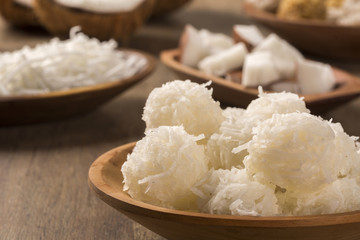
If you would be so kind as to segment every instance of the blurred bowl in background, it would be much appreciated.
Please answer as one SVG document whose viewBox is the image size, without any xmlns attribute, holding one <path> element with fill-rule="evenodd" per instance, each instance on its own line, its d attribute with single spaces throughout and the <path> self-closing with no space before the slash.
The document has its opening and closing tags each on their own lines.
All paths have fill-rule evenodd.
<svg viewBox="0 0 360 240">
<path fill-rule="evenodd" d="M 336 59 L 351 60 L 360 60 L 360 26 L 342 26 L 320 20 L 308 20 L 304 19 L 294 20 L 283 19 L 278 17 L 273 13 L 261 10 L 248 3 L 244 3 L 243 8 L 244 11 L 247 15 L 251 19 L 269 28 L 300 50 L 306 53 L 322 57 L 328 57 Z"/>
<path fill-rule="evenodd" d="M 126 40 L 138 29 L 139 29 L 150 16 L 153 10 L 155 4 L 155 0 L 144 0 L 133 9 L 129 11 L 125 11 L 112 13 L 98 13 L 65 6 L 58 3 L 54 0 L 35 0 L 34 9 L 40 21 L 50 33 L 61 38 L 67 38 L 70 29 L 74 26 L 80 26 L 82 32 L 91 37 L 95 37 L 103 41 L 111 39 L 114 39 L 120 42 Z"/>
<path fill-rule="evenodd" d="M 94 85 L 74 88 L 68 90 L 54 91 L 49 93 L 32 95 L 10 96 L 6 96 L 0 97 L 0 126 L 6 126 L 45 122 L 63 119 L 87 113 L 94 110 L 147 77 L 155 69 L 156 63 L 155 58 L 145 53 L 135 50 L 122 49 L 127 55 L 137 55 L 142 58 L 146 59 L 146 65 L 133 76 L 115 81 L 102 83 Z"/>
<path fill-rule="evenodd" d="M 28 26 L 40 26 L 40 24 L 36 15 L 33 8 L 17 2 L 13 0 L 0 0 L 0 12 L 4 19 L 11 24 L 19 27 Z"/>
</svg>

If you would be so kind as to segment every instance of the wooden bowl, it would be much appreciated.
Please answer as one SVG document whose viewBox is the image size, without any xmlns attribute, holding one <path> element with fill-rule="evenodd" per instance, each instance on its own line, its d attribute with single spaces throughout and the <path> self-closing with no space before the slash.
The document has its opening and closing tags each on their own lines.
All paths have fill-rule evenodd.
<svg viewBox="0 0 360 240">
<path fill-rule="evenodd" d="M 35 0 L 35 4 L 34 9 L 41 22 L 49 32 L 61 38 L 68 38 L 69 30 L 74 26 L 80 26 L 82 31 L 88 36 L 95 37 L 102 41 L 113 39 L 120 41 L 127 40 L 137 29 L 141 27 L 151 14 L 156 0 L 145 0 L 134 9 L 134 10 L 126 12 L 110 13 L 95 13 L 65 6 L 62 5 L 53 0 Z"/>
<path fill-rule="evenodd" d="M 0 12 L 4 19 L 8 22 L 16 26 L 22 27 L 25 26 L 25 27 L 30 26 L 40 26 L 40 24 L 36 15 L 33 9 L 26 6 L 18 3 L 13 0 L 1 0 L 0 3 Z"/>
<path fill-rule="evenodd" d="M 246 2 L 243 6 L 244 12 L 253 20 L 269 28 L 300 50 L 307 53 L 323 57 L 328 57 L 336 59 L 351 60 L 360 60 L 360 26 L 343 26 L 319 20 L 308 20 L 304 19 L 298 20 L 291 20 L 279 18 L 273 13 L 261 10 Z"/>
<path fill-rule="evenodd" d="M 81 87 L 60 91 L 56 91 L 44 94 L 16 96 L 0 97 L 0 126 L 4 126 L 24 124 L 44 122 L 62 119 L 77 115 L 81 115 L 97 108 L 132 86 L 138 83 L 150 74 L 154 69 L 156 64 L 154 58 L 147 54 L 133 50 L 122 50 L 129 54 L 135 54 L 147 59 L 147 65 L 137 73 L 134 76 L 116 81 L 103 83 L 91 86 Z"/>
<path fill-rule="evenodd" d="M 356 240 L 360 239 L 360 211 L 356 211 L 347 213 L 309 216 L 283 217 L 278 216 L 272 217 L 238 216 L 215 215 L 174 210 L 159 207 L 148 204 L 132 199 L 127 193 L 123 191 L 123 177 L 120 170 L 122 165 L 126 160 L 127 155 L 132 151 L 135 143 L 130 143 L 114 149 L 104 154 L 94 161 L 89 170 L 88 180 L 90 188 L 95 192 L 100 199 L 125 215 L 165 238 L 175 240 L 197 240 L 201 239 L 214 240 L 234 239 L 251 240 L 277 240 L 281 239 L 302 240 L 318 240 L 322 239 L 331 240 Z"/>
<path fill-rule="evenodd" d="M 176 49 L 161 51 L 161 62 L 177 73 L 180 79 L 189 79 L 198 83 L 204 83 L 210 80 L 212 81 L 213 94 L 213 98 L 225 104 L 236 107 L 246 108 L 250 102 L 258 97 L 258 90 L 255 88 L 249 88 L 244 86 L 239 83 L 227 80 L 223 78 L 209 75 L 197 69 L 184 65 L 179 62 L 180 50 Z M 340 106 L 359 96 L 360 96 L 360 78 L 338 69 L 332 67 L 336 78 L 337 86 L 334 90 L 327 93 L 307 95 L 299 95 L 303 96 L 307 106 L 313 114 L 321 114 Z"/>
</svg>

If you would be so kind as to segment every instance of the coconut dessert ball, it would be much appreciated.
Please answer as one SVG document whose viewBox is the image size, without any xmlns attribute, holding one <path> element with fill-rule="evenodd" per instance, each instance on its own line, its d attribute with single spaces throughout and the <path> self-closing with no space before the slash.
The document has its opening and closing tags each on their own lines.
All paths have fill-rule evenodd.
<svg viewBox="0 0 360 240">
<path fill-rule="evenodd" d="M 264 120 L 272 117 L 273 114 L 278 113 L 304 112 L 308 113 L 310 112 L 306 107 L 305 103 L 301 97 L 296 94 L 287 92 L 273 93 L 264 93 L 261 87 L 259 87 L 259 97 L 251 102 L 246 109 L 247 115 L 257 118 L 260 120 Z"/>
<path fill-rule="evenodd" d="M 221 123 L 224 119 L 219 103 L 212 98 L 212 89 L 206 89 L 210 84 L 210 82 L 201 85 L 190 81 L 191 80 L 174 80 L 163 85 L 159 88 L 155 88 L 149 95 L 145 105 L 142 119 L 146 122 L 146 129 L 149 129 L 164 125 L 172 126 L 177 125 L 183 125 L 187 132 L 194 135 L 205 134 L 205 138 L 209 138 L 212 133 L 216 132 L 219 128 Z"/>
<path fill-rule="evenodd" d="M 342 164 L 340 159 L 336 158 L 335 135 L 328 121 L 307 113 L 291 113 L 287 114 L 274 114 L 272 118 L 263 122 L 253 129 L 254 133 L 254 137 L 249 143 L 247 147 L 249 154 L 244 160 L 244 164 L 249 173 L 253 174 L 256 179 L 263 182 L 270 182 L 289 191 L 302 191 L 307 192 L 332 182 L 338 177 Z"/>
<path fill-rule="evenodd" d="M 246 215 L 260 215 L 264 216 L 275 215 L 279 213 L 279 209 L 274 191 L 275 191 L 275 187 L 271 185 L 264 185 L 249 178 L 245 169 L 232 168 L 231 170 L 226 170 L 220 169 L 216 170 L 212 169 L 193 189 L 193 192 L 199 196 L 199 203 L 201 211 L 213 214 Z"/>
<path fill-rule="evenodd" d="M 351 177 L 351 178 L 360 176 L 360 155 L 359 148 L 357 144 L 358 137 L 350 136 L 346 133 L 345 133 L 343 128 L 340 123 L 330 123 L 330 125 L 335 134 L 335 154 L 334 158 L 338 159 L 341 163 L 341 167 L 339 175 L 341 177 Z"/>
<path fill-rule="evenodd" d="M 339 213 L 360 210 L 360 187 L 356 180 L 351 178 L 341 178 L 328 185 L 321 189 L 310 194 L 305 194 L 298 198 L 297 204 L 295 210 L 290 214 L 295 215 L 309 215 L 320 214 Z"/>
<path fill-rule="evenodd" d="M 191 192 L 190 188 L 206 174 L 208 170 L 208 161 L 205 155 L 204 146 L 196 144 L 199 138 L 187 133 L 182 126 L 161 126 L 161 127 L 147 131 L 145 137 L 136 143 L 132 153 L 128 155 L 127 160 L 123 165 L 121 169 L 124 179 L 124 190 L 128 192 L 131 197 L 141 201 L 163 207 L 187 210 L 193 210 L 196 206 L 196 196 Z"/>
<path fill-rule="evenodd" d="M 279 93 L 263 93 L 261 86 L 259 89 L 259 97 L 250 103 L 246 110 L 233 108 L 228 108 L 223 111 L 225 118 L 220 127 L 218 132 L 212 135 L 207 144 L 207 153 L 212 167 L 216 169 L 220 168 L 229 169 L 233 166 L 243 168 L 243 159 L 249 153 L 242 146 L 251 140 L 253 136 L 252 129 L 265 120 L 272 117 L 273 114 L 278 113 L 305 112 L 309 112 L 305 105 L 305 103 L 297 94 L 283 92 Z M 234 152 L 232 150 L 236 148 Z"/>
<path fill-rule="evenodd" d="M 248 122 L 245 116 L 245 110 L 240 108 L 226 108 L 223 112 L 225 119 L 221 124 L 218 132 L 212 135 L 207 143 L 206 153 L 208 157 L 210 162 L 210 166 L 216 169 L 222 168 L 225 169 L 231 169 L 234 165 L 240 168 L 244 168 L 243 161 L 244 157 L 247 155 L 247 151 L 243 151 L 236 153 L 232 152 L 233 148 L 237 147 L 251 140 L 252 136 L 251 132 L 252 124 Z"/>
</svg>

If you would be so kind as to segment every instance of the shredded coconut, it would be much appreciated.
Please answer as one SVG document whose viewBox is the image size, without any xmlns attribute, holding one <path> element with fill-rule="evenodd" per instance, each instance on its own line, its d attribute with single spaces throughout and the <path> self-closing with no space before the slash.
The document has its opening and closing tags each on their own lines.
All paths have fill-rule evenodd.
<svg viewBox="0 0 360 240">
<path fill-rule="evenodd" d="M 84 86 L 94 85 L 100 83 L 119 80 L 132 76 L 142 69 L 147 64 L 147 60 L 139 55 L 129 54 L 117 49 L 117 43 L 112 40 L 105 42 L 101 42 L 94 38 L 90 38 L 79 32 L 80 27 L 73 27 L 70 32 L 70 39 L 61 42 L 58 38 L 53 38 L 50 42 L 38 45 L 33 48 L 26 46 L 19 50 L 12 52 L 3 52 L 0 56 L 0 96 L 28 94 L 38 94 Z"/>
<path fill-rule="evenodd" d="M 165 84 L 162 88 L 153 90 L 148 99 L 143 117 L 147 125 L 146 136 L 136 144 L 134 150 L 122 167 L 125 185 L 123 189 L 136 199 L 160 206 L 216 214 L 265 216 L 284 215 L 288 216 L 337 213 L 360 210 L 360 147 L 357 137 L 347 135 L 341 125 L 310 114 L 302 98 L 293 93 L 265 93 L 259 86 L 259 98 L 251 102 L 247 109 L 227 108 L 218 112 L 218 107 L 210 97 L 211 93 L 205 88 L 209 83 L 200 85 L 186 81 L 176 81 Z M 215 127 L 209 128 L 209 120 L 220 116 Z M 175 114 L 182 120 L 173 122 Z M 182 126 L 163 126 L 168 124 Z M 185 127 L 189 122 L 191 127 Z M 203 141 L 207 135 L 208 141 Z"/>
<path fill-rule="evenodd" d="M 124 177 L 124 189 L 134 198 L 149 203 L 164 207 L 182 209 L 189 209 L 196 208 L 196 199 L 190 189 L 208 170 L 208 161 L 205 155 L 204 146 L 197 144 L 198 137 L 187 134 L 182 126 L 161 126 L 161 127 L 147 131 L 145 136 L 142 140 L 138 141 L 132 153 L 128 155 L 127 160 L 123 165 L 121 170 Z"/>
<path fill-rule="evenodd" d="M 147 129 L 155 128 L 159 126 L 166 125 L 170 126 L 177 125 L 183 125 L 187 132 L 194 135 L 204 134 L 206 138 L 218 130 L 223 119 L 222 112 L 219 102 L 214 101 L 212 97 L 212 89 L 206 89 L 212 83 L 210 82 L 200 85 L 189 80 L 177 80 L 165 84 L 158 88 L 155 88 L 149 95 L 145 105 L 143 115 L 142 117 L 146 124 Z"/>
</svg>

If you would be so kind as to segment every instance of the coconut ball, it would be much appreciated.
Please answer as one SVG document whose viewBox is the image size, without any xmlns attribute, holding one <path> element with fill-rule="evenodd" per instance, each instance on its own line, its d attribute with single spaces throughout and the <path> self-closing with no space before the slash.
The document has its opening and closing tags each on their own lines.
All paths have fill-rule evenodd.
<svg viewBox="0 0 360 240">
<path fill-rule="evenodd" d="M 345 133 L 343 128 L 340 123 L 330 123 L 330 127 L 331 127 L 335 134 L 335 154 L 334 158 L 341 162 L 339 177 L 351 177 L 351 178 L 355 177 L 360 176 L 360 157 L 359 148 L 357 144 L 358 137 L 350 136 L 346 133 Z"/>
<path fill-rule="evenodd" d="M 182 126 L 162 126 L 160 127 L 146 131 L 144 138 L 137 142 L 132 153 L 128 155 L 127 160 L 123 165 L 121 169 L 124 179 L 124 190 L 128 192 L 131 197 L 141 201 L 163 207 L 187 210 L 193 210 L 196 206 L 196 196 L 191 192 L 190 188 L 206 174 L 208 170 L 208 161 L 205 155 L 204 146 L 196 144 L 199 138 L 187 133 Z"/>
<path fill-rule="evenodd" d="M 302 98 L 295 94 L 282 92 L 280 93 L 263 93 L 261 86 L 259 89 L 259 97 L 250 103 L 246 110 L 238 108 L 226 108 L 223 112 L 225 119 L 221 124 L 218 132 L 212 135 L 207 144 L 207 153 L 212 167 L 216 169 L 220 168 L 229 169 L 234 166 L 242 168 L 244 167 L 243 160 L 248 153 L 244 147 L 242 146 L 251 140 L 253 136 L 252 129 L 265 120 L 271 118 L 273 114 L 278 113 L 305 112 L 309 112 Z M 236 149 L 234 152 L 231 150 Z"/>
<path fill-rule="evenodd" d="M 246 110 L 248 116 L 251 116 L 260 120 L 264 120 L 272 117 L 273 114 L 278 113 L 282 113 L 303 112 L 310 113 L 309 109 L 307 109 L 305 103 L 301 97 L 296 94 L 287 92 L 273 93 L 264 93 L 261 87 L 259 89 L 259 97 L 251 102 L 248 106 Z"/>
<path fill-rule="evenodd" d="M 226 108 L 223 112 L 225 119 L 221 124 L 218 132 L 213 134 L 210 138 L 207 144 L 206 152 L 210 162 L 211 167 L 217 169 L 221 168 L 226 169 L 230 169 L 235 166 L 242 168 L 244 167 L 243 162 L 244 157 L 247 155 L 247 151 L 242 151 L 238 153 L 233 153 L 232 150 L 236 147 L 245 143 L 251 140 L 252 136 L 251 131 L 248 127 L 252 125 L 247 122 L 247 118 L 245 118 L 245 110 L 240 108 Z"/>
<path fill-rule="evenodd" d="M 360 186 L 355 179 L 349 178 L 341 178 L 328 185 L 323 188 L 310 194 L 305 194 L 298 198 L 296 207 L 292 213 L 292 215 L 313 215 L 320 214 L 339 213 L 360 210 Z"/>
<path fill-rule="evenodd" d="M 264 185 L 249 178 L 245 169 L 232 168 L 231 170 L 220 169 L 216 170 L 212 169 L 192 190 L 199 196 L 199 204 L 201 211 L 213 214 L 244 215 L 260 215 L 265 216 L 278 214 L 279 209 L 277 204 L 277 200 L 274 192 L 275 187 L 271 185 Z"/>
<path fill-rule="evenodd" d="M 342 163 L 336 156 L 335 139 L 335 135 L 328 121 L 307 113 L 290 113 L 288 114 L 274 114 L 272 118 L 262 122 L 261 124 L 254 128 L 254 136 L 247 146 L 247 150 L 250 154 L 244 159 L 244 164 L 248 171 L 258 180 L 264 182 L 270 182 L 282 188 L 292 191 L 308 191 L 330 183 L 338 178 Z"/>
<path fill-rule="evenodd" d="M 174 80 L 163 85 L 159 88 L 155 88 L 149 95 L 145 105 L 142 118 L 146 124 L 146 129 L 149 129 L 164 125 L 172 126 L 177 125 L 183 125 L 187 132 L 194 135 L 204 134 L 207 138 L 219 129 L 221 123 L 224 119 L 219 103 L 212 98 L 212 89 L 206 89 L 210 84 L 210 82 L 201 85 L 190 81 L 191 80 Z"/>
</svg>

